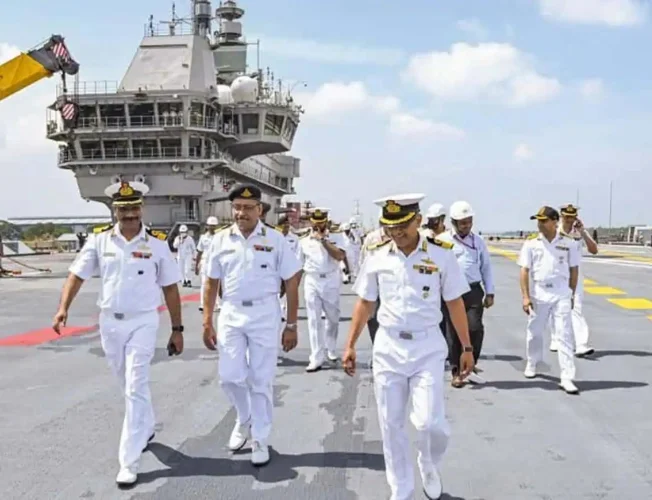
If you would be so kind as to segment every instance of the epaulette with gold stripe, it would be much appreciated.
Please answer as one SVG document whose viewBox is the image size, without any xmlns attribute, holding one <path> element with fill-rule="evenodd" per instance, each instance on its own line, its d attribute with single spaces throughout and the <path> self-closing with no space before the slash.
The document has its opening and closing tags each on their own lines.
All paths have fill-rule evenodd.
<svg viewBox="0 0 652 500">
<path fill-rule="evenodd" d="M 276 231 L 281 231 L 278 228 L 278 227 L 272 225 L 266 222 L 263 222 L 263 225 Z"/>
<path fill-rule="evenodd" d="M 93 234 L 97 234 L 105 232 L 111 230 L 114 226 L 114 224 L 110 224 L 110 225 L 93 228 Z"/>
<path fill-rule="evenodd" d="M 230 224 L 223 224 L 223 225 L 216 227 L 215 232 L 216 233 L 228 228 L 232 225 Z"/>
<path fill-rule="evenodd" d="M 153 230 L 149 228 L 146 228 L 146 233 L 151 236 L 157 239 L 162 240 L 166 240 L 167 236 L 164 232 L 156 230 Z"/>
<path fill-rule="evenodd" d="M 527 238 L 527 240 L 532 240 L 537 238 L 538 237 L 538 233 L 534 233 L 530 234 Z"/>
<path fill-rule="evenodd" d="M 436 238 L 428 237 L 426 238 L 428 242 L 435 245 L 448 250 L 452 249 L 454 245 L 452 243 L 441 240 Z"/>
<path fill-rule="evenodd" d="M 373 244 L 369 245 L 367 248 L 367 250 L 375 250 L 384 246 L 392 241 L 391 239 L 387 239 L 389 240 L 384 240 L 380 242 Z"/>
</svg>

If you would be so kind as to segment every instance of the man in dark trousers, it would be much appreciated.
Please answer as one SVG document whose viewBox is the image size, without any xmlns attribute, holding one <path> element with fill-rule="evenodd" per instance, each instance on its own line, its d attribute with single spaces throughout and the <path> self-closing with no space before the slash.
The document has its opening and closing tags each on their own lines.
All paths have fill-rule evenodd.
<svg viewBox="0 0 652 500">
<path fill-rule="evenodd" d="M 482 237 L 472 233 L 474 212 L 470 204 L 464 201 L 457 201 L 451 205 L 450 211 L 451 229 L 438 235 L 438 239 L 452 243 L 454 253 L 470 287 L 470 291 L 463 295 L 475 363 L 477 364 L 481 352 L 484 336 L 483 313 L 485 309 L 494 305 L 494 284 L 489 251 Z M 450 347 L 449 358 L 451 364 L 452 386 L 458 388 L 463 387 L 465 383 L 459 372 L 458 366 L 462 348 L 453 326 L 449 321 L 447 327 Z M 477 377 L 468 379 L 477 382 Z"/>
</svg>

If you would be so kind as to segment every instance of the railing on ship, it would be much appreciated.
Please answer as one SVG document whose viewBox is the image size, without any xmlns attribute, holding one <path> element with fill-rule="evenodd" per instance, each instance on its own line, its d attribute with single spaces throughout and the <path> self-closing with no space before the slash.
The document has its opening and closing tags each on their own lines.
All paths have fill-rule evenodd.
<svg viewBox="0 0 652 500">
<path fill-rule="evenodd" d="M 107 95 L 116 94 L 118 90 L 118 81 L 102 80 L 99 81 L 77 81 L 67 86 L 68 93 L 74 95 Z M 61 85 L 57 85 L 57 97 L 63 94 L 63 89 Z"/>
<path fill-rule="evenodd" d="M 229 168 L 248 177 L 284 190 L 288 189 L 288 181 L 272 170 L 258 162 L 251 162 L 241 163 L 235 162 L 229 155 L 219 152 L 217 156 L 208 158 L 202 154 L 201 148 L 181 148 L 171 147 L 153 148 L 146 147 L 144 148 L 104 148 L 104 156 L 99 148 L 82 149 L 82 158 L 78 157 L 75 150 L 66 148 L 59 151 L 59 164 L 84 160 L 110 161 L 131 160 L 174 160 L 192 159 L 211 160 L 223 160 Z"/>
<path fill-rule="evenodd" d="M 103 117 L 99 120 L 96 116 L 78 118 L 76 130 L 91 129 L 113 129 L 136 128 L 169 127 L 180 127 L 184 126 L 184 115 L 170 115 L 164 114 L 157 117 L 153 115 L 148 115 L 138 116 L 130 115 L 129 122 L 125 116 L 113 117 Z M 235 132 L 232 124 L 224 124 L 220 117 L 210 117 L 198 115 L 191 115 L 189 118 L 189 127 L 199 128 L 214 131 L 218 130 L 225 135 L 231 135 Z M 61 122 L 50 118 L 47 123 L 47 128 L 48 134 L 65 131 Z"/>
</svg>

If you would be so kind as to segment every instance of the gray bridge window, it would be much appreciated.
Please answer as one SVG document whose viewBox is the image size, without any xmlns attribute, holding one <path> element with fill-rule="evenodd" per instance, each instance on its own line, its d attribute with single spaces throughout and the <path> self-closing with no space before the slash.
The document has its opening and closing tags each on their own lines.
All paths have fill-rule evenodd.
<svg viewBox="0 0 652 500">
<path fill-rule="evenodd" d="M 102 121 L 105 127 L 111 128 L 124 127 L 128 124 L 127 123 L 125 112 L 125 108 L 123 104 L 108 104 L 106 105 L 100 105 L 100 113 Z"/>
<path fill-rule="evenodd" d="M 153 139 L 148 139 L 144 140 L 132 140 L 133 152 L 134 158 L 154 158 L 159 156 L 157 140 Z"/>
<path fill-rule="evenodd" d="M 105 156 L 106 159 L 110 159 L 127 158 L 129 155 L 129 146 L 127 140 L 104 140 L 103 143 L 104 144 Z"/>
<path fill-rule="evenodd" d="M 284 116 L 267 113 L 265 120 L 265 135 L 269 135 L 280 136 L 283 128 L 283 124 Z"/>
<path fill-rule="evenodd" d="M 165 138 L 167 139 L 161 139 L 162 156 L 168 158 L 177 158 L 181 156 L 181 139 Z"/>
<path fill-rule="evenodd" d="M 155 118 L 154 103 L 143 103 L 133 104 L 129 104 L 130 123 L 132 127 L 138 127 L 155 126 Z"/>
<path fill-rule="evenodd" d="M 259 134 L 259 130 L 260 126 L 259 127 L 260 114 L 241 114 L 243 134 L 250 134 L 255 135 Z"/>
<path fill-rule="evenodd" d="M 90 140 L 80 140 L 80 145 L 82 154 L 82 158 L 87 159 L 102 159 L 100 141 L 98 140 L 88 141 Z"/>
</svg>

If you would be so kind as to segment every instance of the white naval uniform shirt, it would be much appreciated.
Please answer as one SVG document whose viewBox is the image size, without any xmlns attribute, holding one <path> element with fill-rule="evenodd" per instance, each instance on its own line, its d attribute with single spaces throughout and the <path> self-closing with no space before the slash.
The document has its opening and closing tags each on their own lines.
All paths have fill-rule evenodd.
<svg viewBox="0 0 652 500">
<path fill-rule="evenodd" d="M 181 278 L 178 267 L 166 241 L 160 240 L 149 234 L 144 227 L 134 239 L 127 241 L 120 232 L 118 226 L 90 236 L 74 262 L 68 270 L 85 281 L 99 272 L 102 284 L 97 304 L 102 310 L 117 313 L 129 314 L 154 311 L 162 304 L 161 288 L 180 282 Z"/>
<path fill-rule="evenodd" d="M 208 254 L 212 240 L 214 236 L 214 233 L 206 232 L 200 237 L 197 247 L 197 252 L 202 252 L 200 263 L 200 268 L 202 273 L 205 273 L 206 269 L 206 265 Z"/>
<path fill-rule="evenodd" d="M 578 281 L 576 289 L 576 293 L 581 293 L 583 290 L 583 274 L 582 267 L 581 263 L 583 251 L 585 244 L 584 240 L 582 236 L 579 232 L 574 229 L 569 233 L 565 233 L 561 228 L 558 231 L 560 235 L 565 236 L 571 239 L 577 247 L 578 252 L 580 261 L 578 265 Z"/>
<path fill-rule="evenodd" d="M 196 249 L 195 244 L 193 239 L 190 235 L 186 235 L 182 240 L 180 236 L 176 237 L 172 245 L 178 250 L 178 256 L 185 258 L 192 256 L 194 256 Z"/>
<path fill-rule="evenodd" d="M 321 241 L 314 237 L 312 229 L 309 234 L 299 240 L 298 253 L 299 259 L 302 263 L 304 272 L 308 275 L 313 274 L 326 275 L 340 272 L 340 263 L 331 257 Z M 341 233 L 327 232 L 325 238 L 340 250 L 345 250 L 345 244 Z"/>
<path fill-rule="evenodd" d="M 368 252 L 369 247 L 373 245 L 379 244 L 387 238 L 382 227 L 369 232 L 364 238 L 363 237 L 359 260 L 359 266 L 361 266 Z"/>
<path fill-rule="evenodd" d="M 207 277 L 221 280 L 222 301 L 253 301 L 279 295 L 281 282 L 289 279 L 302 269 L 296 256 L 292 251 L 284 235 L 280 232 L 260 222 L 246 240 L 235 224 L 215 234 L 210 247 L 207 269 Z"/>
<path fill-rule="evenodd" d="M 441 300 L 449 301 L 459 298 L 470 289 L 452 250 L 436 245 L 420 235 L 419 245 L 410 255 L 406 256 L 391 242 L 369 250 L 353 289 L 358 296 L 367 301 L 375 301 L 380 296 L 380 306 L 377 317 L 380 326 L 390 329 L 398 329 L 410 332 L 422 331 L 429 328 L 438 327 L 442 319 Z"/>
<path fill-rule="evenodd" d="M 437 238 L 443 241 L 453 244 L 453 251 L 466 277 L 469 284 L 474 283 L 482 283 L 485 289 L 485 293 L 490 295 L 495 293 L 495 289 L 489 251 L 483 237 L 471 233 L 465 237 L 460 236 L 451 229 L 438 235 Z"/>
<path fill-rule="evenodd" d="M 299 255 L 299 248 L 298 250 L 299 243 L 299 239 L 296 235 L 291 232 L 289 232 L 285 237 L 292 251 L 297 257 L 298 259 Z"/>
<path fill-rule="evenodd" d="M 570 273 L 570 268 L 579 266 L 580 256 L 577 244 L 569 237 L 559 234 L 550 243 L 541 233 L 526 240 L 522 247 L 518 262 L 519 266 L 530 269 L 530 293 L 532 298 L 545 302 L 554 301 L 559 298 L 569 296 L 572 292 L 569 285 Z"/>
</svg>

